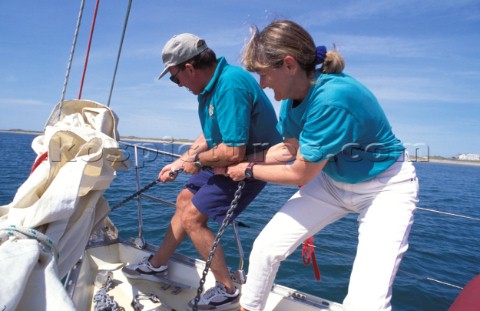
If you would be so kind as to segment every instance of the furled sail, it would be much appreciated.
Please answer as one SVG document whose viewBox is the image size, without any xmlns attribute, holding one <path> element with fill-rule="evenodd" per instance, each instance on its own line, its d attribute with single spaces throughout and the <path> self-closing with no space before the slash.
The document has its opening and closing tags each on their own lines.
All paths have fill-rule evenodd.
<svg viewBox="0 0 480 311">
<path fill-rule="evenodd" d="M 104 220 L 109 211 L 109 206 L 103 195 L 115 177 L 117 170 L 128 168 L 129 162 L 119 145 L 117 127 L 118 119 L 112 110 L 101 104 L 87 100 L 71 100 L 58 104 L 54 109 L 46 125 L 44 134 L 35 138 L 32 143 L 32 147 L 39 157 L 47 159 L 39 163 L 19 189 L 11 203 L 0 207 L 0 309 L 9 310 L 75 310 L 74 306 L 64 289 L 61 280 L 82 255 L 92 230 Z"/>
</svg>

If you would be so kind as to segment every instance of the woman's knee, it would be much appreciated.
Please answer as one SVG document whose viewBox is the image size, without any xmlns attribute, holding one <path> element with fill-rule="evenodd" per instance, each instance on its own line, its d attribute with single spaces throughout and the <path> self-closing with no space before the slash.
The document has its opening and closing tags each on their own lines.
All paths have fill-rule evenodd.
<svg viewBox="0 0 480 311">
<path fill-rule="evenodd" d="M 288 252 L 282 248 L 279 244 L 274 241 L 258 236 L 253 245 L 250 256 L 250 261 L 262 258 L 262 261 L 265 261 L 272 265 L 276 263 L 280 262 L 286 259 Z"/>
</svg>

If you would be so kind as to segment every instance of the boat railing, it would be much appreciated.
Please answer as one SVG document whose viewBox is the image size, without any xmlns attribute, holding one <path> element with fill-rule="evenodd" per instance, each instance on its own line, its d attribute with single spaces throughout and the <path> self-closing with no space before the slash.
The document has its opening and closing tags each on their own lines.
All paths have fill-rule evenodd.
<svg viewBox="0 0 480 311">
<path fill-rule="evenodd" d="M 136 176 L 136 187 L 137 191 L 141 191 L 140 180 L 140 171 L 138 149 L 176 158 L 180 157 L 173 153 L 143 146 L 142 145 L 121 141 L 120 143 L 128 147 L 133 148 Z M 244 254 L 242 245 L 238 233 L 238 226 L 244 226 L 249 227 L 240 222 L 232 221 L 231 225 L 233 230 L 234 236 L 237 246 L 239 257 L 239 263 L 238 270 L 232 273 L 232 278 L 240 282 L 244 283 L 245 275 L 243 268 L 244 264 Z M 143 238 L 141 208 L 142 210 L 142 198 L 147 199 L 170 206 L 175 206 L 175 204 L 156 197 L 141 193 L 137 198 L 139 229 L 135 244 L 140 248 L 144 247 L 145 243 Z M 453 284 L 449 282 L 407 271 L 403 269 L 399 269 L 399 273 L 404 273 L 414 278 L 418 279 L 431 281 L 443 285 L 459 289 L 463 288 L 457 284 Z M 480 218 L 445 212 L 425 207 L 417 207 L 418 210 L 429 213 L 441 214 L 448 217 L 452 217 L 470 220 L 471 221 L 480 222 Z M 316 245 L 309 245 L 315 249 L 353 260 L 353 256 Z M 256 228 L 249 228 L 254 230 Z"/>
</svg>

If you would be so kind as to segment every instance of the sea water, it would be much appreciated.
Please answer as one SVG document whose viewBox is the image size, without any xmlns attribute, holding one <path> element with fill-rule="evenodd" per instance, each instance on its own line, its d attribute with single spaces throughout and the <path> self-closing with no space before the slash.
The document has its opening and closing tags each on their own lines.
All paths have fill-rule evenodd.
<svg viewBox="0 0 480 311">
<path fill-rule="evenodd" d="M 422 162 L 415 162 L 415 166 L 420 183 L 419 209 L 415 215 L 415 220 L 410 236 L 410 246 L 403 260 L 393 287 L 392 310 L 447 310 L 466 283 L 480 273 L 480 192 L 480 167 Z M 315 235 L 316 256 L 321 275 L 320 281 L 315 280 L 312 267 L 302 264 L 301 247 L 282 263 L 275 282 L 326 299 L 341 302 L 347 293 L 348 283 L 357 243 L 357 216 L 352 214 L 334 223 Z M 0 172 L 2 179 L 0 186 L 0 206 L 11 202 L 18 187 L 27 179 L 36 156 L 30 146 L 35 135 L 10 133 L 0 133 Z M 293 187 L 270 184 L 238 218 L 239 231 L 246 258 L 244 268 L 248 273 L 248 256 L 254 239 L 272 216 L 297 189 Z M 143 236 L 148 244 L 157 245 L 161 242 L 175 208 L 143 199 L 142 204 Z M 126 239 L 139 236 L 138 223 L 137 198 L 111 211 L 110 217 L 119 229 L 121 237 Z M 111 206 L 115 206 L 125 198 L 137 191 L 135 181 L 135 170 L 133 166 L 128 171 L 120 171 L 105 195 Z M 155 180 L 162 166 L 174 160 L 171 156 L 157 155 L 139 149 L 140 188 Z M 172 202 L 188 177 L 186 174 L 180 174 L 175 182 L 157 185 L 148 190 L 147 194 Z M 239 264 L 237 248 L 233 238 L 233 231 L 228 227 L 221 241 L 224 248 L 229 266 L 236 270 Z M 183 145 L 142 142 L 142 146 L 163 150 L 177 154 L 182 152 Z M 194 258 L 198 256 L 190 241 L 186 240 L 177 251 Z M 209 223 L 210 228 L 216 233 L 219 228 L 219 224 Z M 127 152 L 133 156 L 133 148 L 124 146 Z M 446 214 L 428 211 L 423 209 L 432 209 Z M 468 216 L 472 218 L 459 217 L 454 215 Z"/>
</svg>

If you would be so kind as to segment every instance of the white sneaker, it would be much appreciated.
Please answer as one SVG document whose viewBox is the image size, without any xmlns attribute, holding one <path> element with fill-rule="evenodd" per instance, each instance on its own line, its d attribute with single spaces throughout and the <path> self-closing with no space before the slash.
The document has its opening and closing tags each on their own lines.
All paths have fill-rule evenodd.
<svg viewBox="0 0 480 311">
<path fill-rule="evenodd" d="M 143 279 L 156 282 L 161 282 L 161 278 L 165 278 L 168 273 L 168 265 L 163 265 L 159 267 L 154 267 L 148 260 L 154 256 L 151 255 L 143 258 L 140 263 L 134 264 L 129 264 L 123 267 L 122 271 L 127 278 L 138 279 Z"/>
<path fill-rule="evenodd" d="M 240 306 L 239 301 L 240 296 L 240 292 L 238 288 L 235 288 L 235 292 L 231 294 L 228 293 L 224 285 L 216 281 L 216 286 L 209 289 L 202 294 L 199 301 L 197 305 L 197 310 L 239 310 Z M 188 305 L 188 310 L 192 311 L 195 303 L 195 299 L 192 299 Z"/>
</svg>

